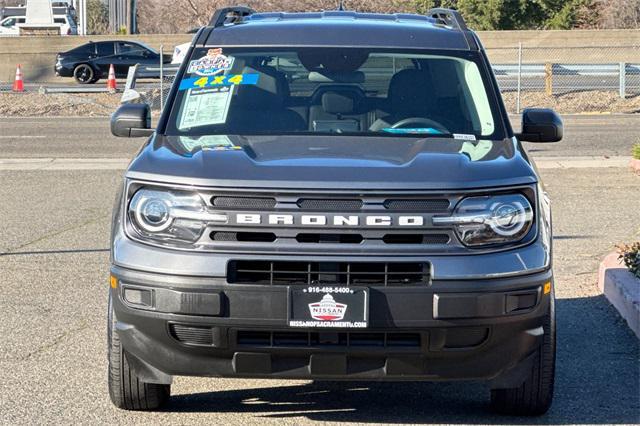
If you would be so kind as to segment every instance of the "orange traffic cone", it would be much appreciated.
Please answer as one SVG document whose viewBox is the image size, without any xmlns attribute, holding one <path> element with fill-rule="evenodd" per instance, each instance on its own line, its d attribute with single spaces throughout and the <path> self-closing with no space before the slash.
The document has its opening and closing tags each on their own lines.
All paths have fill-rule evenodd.
<svg viewBox="0 0 640 426">
<path fill-rule="evenodd" d="M 18 65 L 16 71 L 15 78 L 12 89 L 15 92 L 24 92 L 24 86 L 23 77 L 21 69 L 21 65 Z"/>
<path fill-rule="evenodd" d="M 114 68 L 112 64 L 110 66 L 107 83 L 107 89 L 112 92 L 115 92 L 117 88 L 117 84 L 116 81 Z"/>
</svg>

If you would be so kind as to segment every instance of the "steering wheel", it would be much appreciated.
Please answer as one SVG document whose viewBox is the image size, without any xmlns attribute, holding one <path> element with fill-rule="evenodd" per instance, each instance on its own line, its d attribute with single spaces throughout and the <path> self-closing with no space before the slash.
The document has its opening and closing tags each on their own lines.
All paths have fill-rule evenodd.
<svg viewBox="0 0 640 426">
<path fill-rule="evenodd" d="M 428 126 L 444 133 L 450 133 L 448 129 L 443 125 L 433 120 L 421 117 L 410 117 L 401 120 L 395 123 L 390 127 L 393 129 L 397 129 L 406 127 L 409 124 Z"/>
</svg>

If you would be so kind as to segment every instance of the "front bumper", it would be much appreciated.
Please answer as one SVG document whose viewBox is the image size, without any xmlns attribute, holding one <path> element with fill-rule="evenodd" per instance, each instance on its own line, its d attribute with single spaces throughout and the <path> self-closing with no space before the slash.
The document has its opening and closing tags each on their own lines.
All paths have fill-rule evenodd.
<svg viewBox="0 0 640 426">
<path fill-rule="evenodd" d="M 543 320 L 549 308 L 550 293 L 544 290 L 546 283 L 552 282 L 552 271 L 509 278 L 448 281 L 435 280 L 428 285 L 407 287 L 374 287 L 370 288 L 369 327 L 363 330 L 342 330 L 294 329 L 287 327 L 287 286 L 227 284 L 224 279 L 145 273 L 114 266 L 111 272 L 119 283 L 112 293 L 117 331 L 131 364 L 139 376 L 149 382 L 169 384 L 173 375 L 342 380 L 437 380 L 490 379 L 498 387 L 516 387 L 523 379 L 543 338 Z M 125 289 L 143 290 L 148 308 L 133 304 L 123 298 Z"/>
</svg>

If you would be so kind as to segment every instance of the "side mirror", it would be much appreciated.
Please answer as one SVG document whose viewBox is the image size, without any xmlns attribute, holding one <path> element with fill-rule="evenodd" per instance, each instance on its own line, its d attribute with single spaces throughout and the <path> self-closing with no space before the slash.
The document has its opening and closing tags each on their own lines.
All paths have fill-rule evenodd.
<svg viewBox="0 0 640 426">
<path fill-rule="evenodd" d="M 110 125 L 112 134 L 117 137 L 146 137 L 152 135 L 154 131 L 151 127 L 151 113 L 149 105 L 141 103 L 122 104 L 111 117 Z"/>
<path fill-rule="evenodd" d="M 563 123 L 559 115 L 551 109 L 535 108 L 531 108 L 523 110 L 522 121 L 522 132 L 515 135 L 520 141 L 539 142 L 559 142 L 563 137 Z"/>
</svg>

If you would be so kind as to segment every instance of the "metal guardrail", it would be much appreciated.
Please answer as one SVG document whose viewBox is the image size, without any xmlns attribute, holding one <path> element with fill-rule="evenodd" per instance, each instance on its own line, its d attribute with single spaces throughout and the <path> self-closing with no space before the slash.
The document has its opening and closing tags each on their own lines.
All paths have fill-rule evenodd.
<svg viewBox="0 0 640 426">
<path fill-rule="evenodd" d="M 161 78 L 171 76 L 177 74 L 180 65 L 171 64 L 169 65 L 164 65 L 163 67 L 157 66 L 138 66 L 136 74 L 136 78 Z"/>
<path fill-rule="evenodd" d="M 58 87 L 43 87 L 39 88 L 41 92 L 45 94 L 50 94 L 73 93 L 110 93 L 114 91 L 105 87 L 92 87 L 80 86 Z M 115 91 L 118 91 L 117 88 Z"/>
<path fill-rule="evenodd" d="M 640 75 L 640 64 L 628 64 L 624 63 L 606 64 L 561 64 L 553 63 L 551 66 L 553 75 L 580 75 L 585 76 L 589 75 L 602 76 L 616 76 L 620 74 L 620 70 L 623 69 L 626 75 Z M 523 64 L 520 71 L 522 76 L 544 76 L 548 65 L 546 64 Z M 519 70 L 519 64 L 499 64 L 493 65 L 494 73 L 498 76 L 508 76 L 517 77 Z"/>
<path fill-rule="evenodd" d="M 636 93 L 640 92 L 640 64 L 620 62 L 619 63 L 585 64 L 540 63 L 536 64 L 499 64 L 493 65 L 493 69 L 502 91 L 544 91 L 548 96 L 558 92 L 572 92 L 592 90 L 616 90 L 621 98 L 625 98 L 629 91 Z"/>
</svg>

